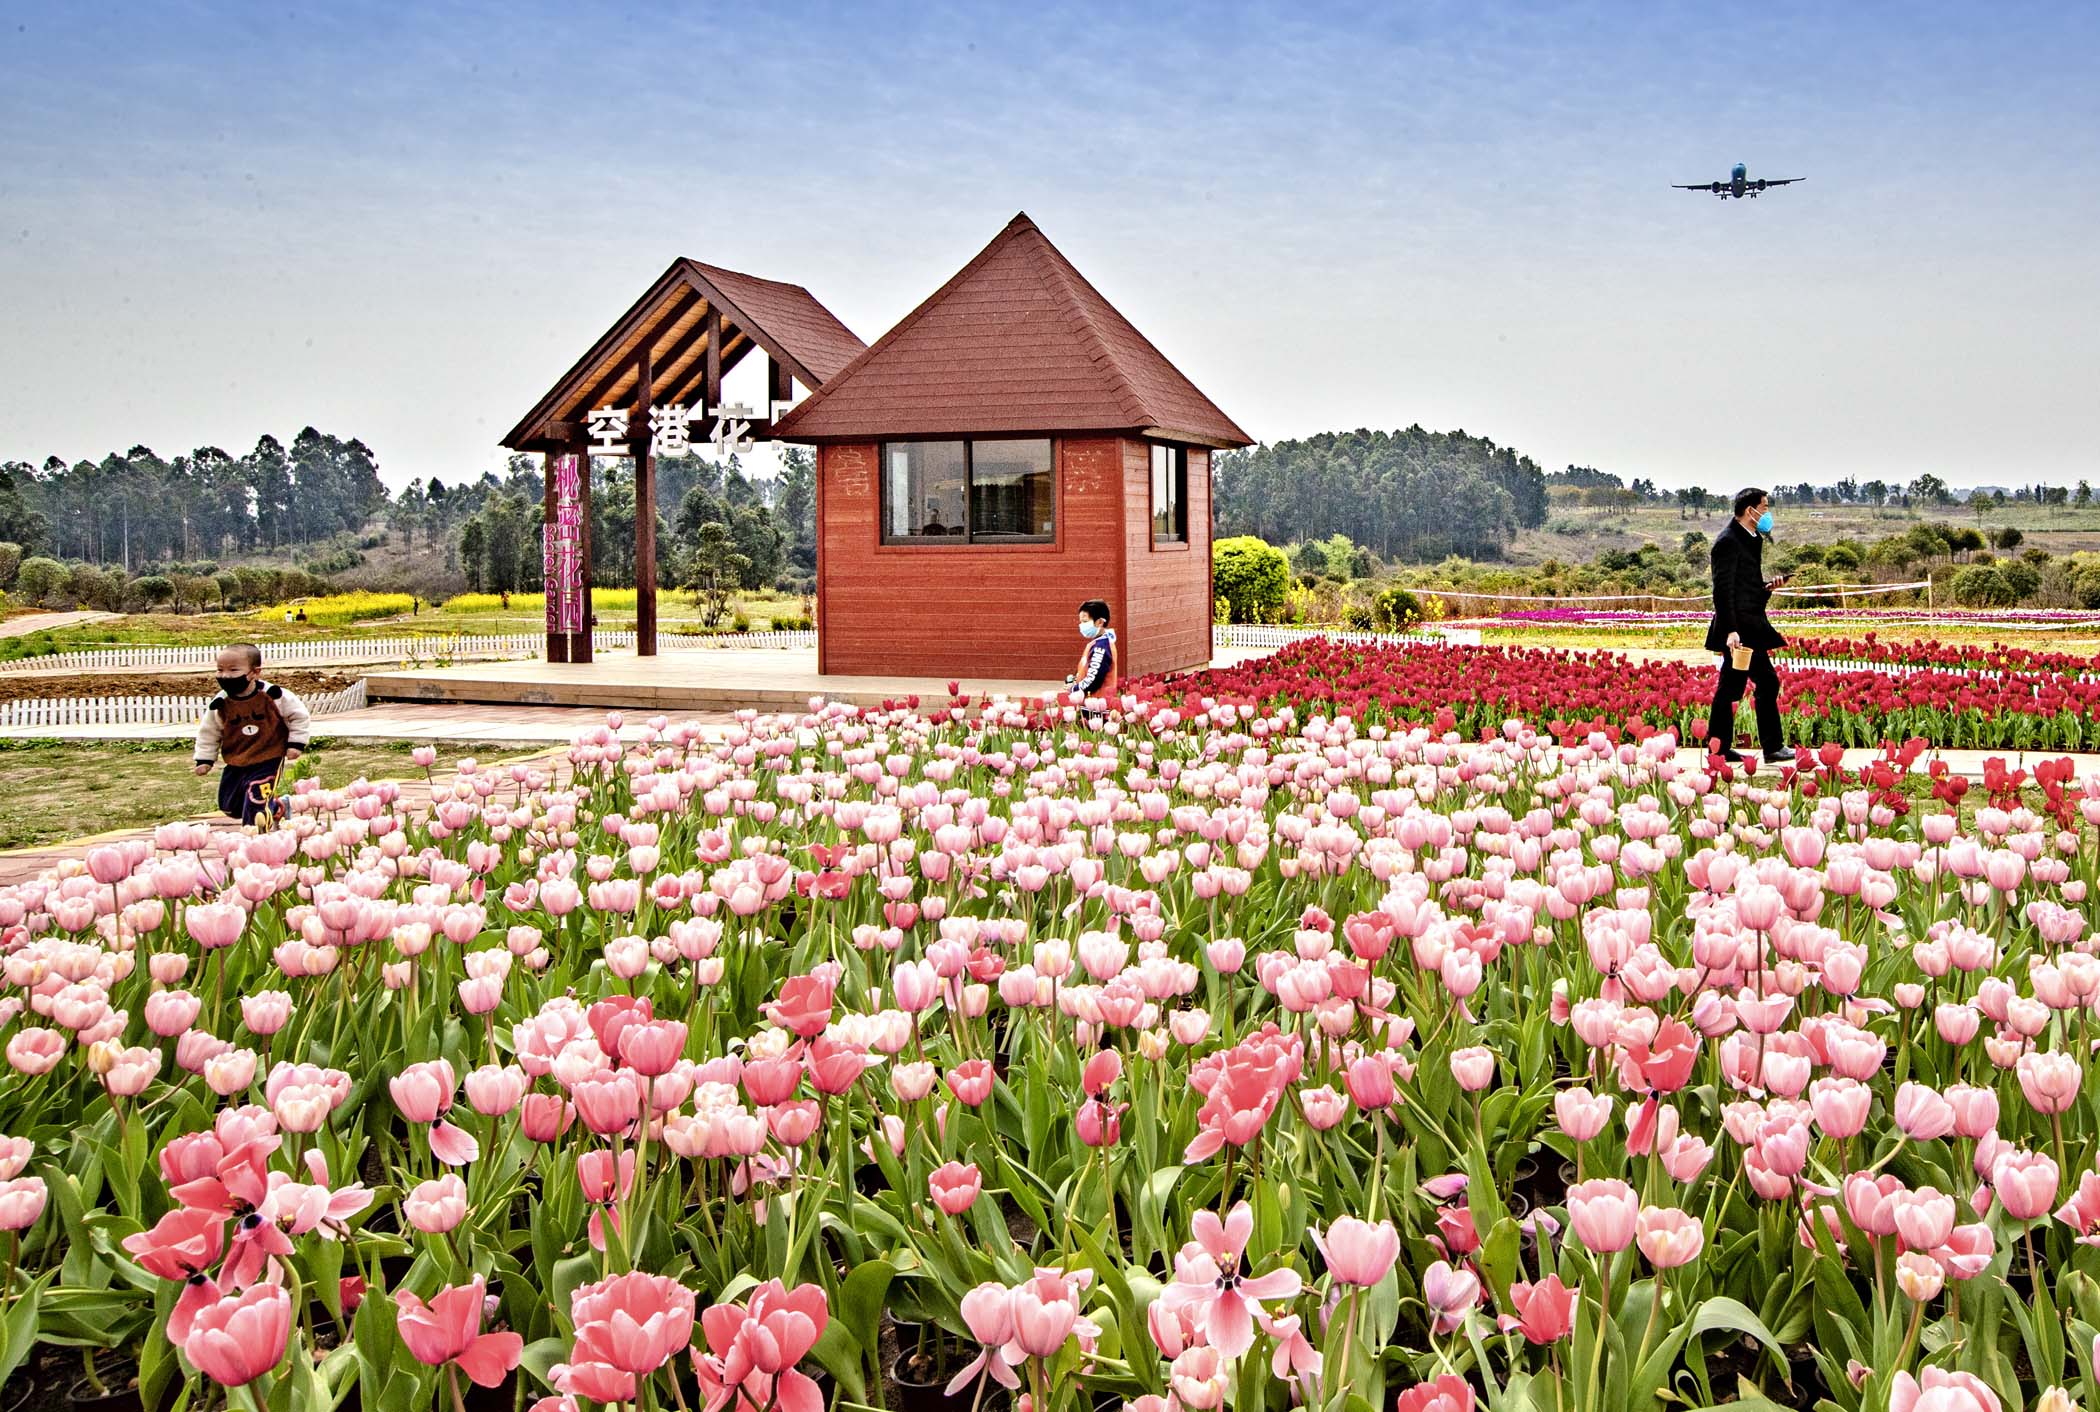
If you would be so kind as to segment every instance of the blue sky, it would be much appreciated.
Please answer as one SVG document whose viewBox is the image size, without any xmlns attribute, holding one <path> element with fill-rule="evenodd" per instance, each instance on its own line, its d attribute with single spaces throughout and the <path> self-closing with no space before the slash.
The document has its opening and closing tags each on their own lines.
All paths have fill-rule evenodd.
<svg viewBox="0 0 2100 1412">
<path fill-rule="evenodd" d="M 1678 485 L 1940 475 L 1956 482 L 2100 479 L 2100 85 L 2100 7 L 2081 5 L 971 5 L 593 6 L 522 1 L 504 5 L 20 5 L 0 10 L 0 458 L 87 457 L 143 441 L 165 454 L 316 425 L 372 444 L 391 483 L 500 465 L 496 439 L 676 254 L 801 283 L 872 340 L 1025 208 L 1093 282 L 1250 432 L 1264 440 L 1357 426 L 1465 427 L 1558 466 L 1574 461 Z M 1723 175 L 1732 162 L 1807 183 L 1743 204 L 1667 188 Z"/>
</svg>

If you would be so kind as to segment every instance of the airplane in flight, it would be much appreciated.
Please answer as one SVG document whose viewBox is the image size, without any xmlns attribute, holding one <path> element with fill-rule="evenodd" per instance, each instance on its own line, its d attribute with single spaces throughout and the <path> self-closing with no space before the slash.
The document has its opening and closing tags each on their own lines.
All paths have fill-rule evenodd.
<svg viewBox="0 0 2100 1412">
<path fill-rule="evenodd" d="M 1738 162 L 1733 167 L 1728 181 L 1714 181 L 1709 183 L 1673 184 L 1673 189 L 1707 191 L 1726 199 L 1732 197 L 1739 199 L 1746 197 L 1754 198 L 1769 187 L 1777 187 L 1804 180 L 1804 178 L 1768 179 L 1748 179 L 1745 164 Z"/>
</svg>

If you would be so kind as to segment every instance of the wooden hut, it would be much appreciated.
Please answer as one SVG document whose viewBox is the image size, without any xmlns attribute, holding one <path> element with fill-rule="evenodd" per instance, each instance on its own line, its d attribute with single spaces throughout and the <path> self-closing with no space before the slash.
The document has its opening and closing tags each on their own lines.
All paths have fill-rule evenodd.
<svg viewBox="0 0 2100 1412">
<path fill-rule="evenodd" d="M 1022 213 L 949 281 L 771 427 L 773 437 L 818 447 L 818 647 L 822 673 L 1056 679 L 1073 666 L 1082 643 L 1074 630 L 1079 603 L 1097 597 L 1111 605 L 1123 676 L 1203 666 L 1211 646 L 1211 451 L 1251 444 L 1248 436 L 1121 315 Z"/>
</svg>

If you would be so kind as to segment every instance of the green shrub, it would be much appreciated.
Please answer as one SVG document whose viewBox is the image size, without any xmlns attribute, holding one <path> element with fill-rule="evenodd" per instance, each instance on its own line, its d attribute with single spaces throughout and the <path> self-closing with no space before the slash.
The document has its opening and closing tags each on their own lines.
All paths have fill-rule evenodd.
<svg viewBox="0 0 2100 1412">
<path fill-rule="evenodd" d="M 1951 582 L 1951 588 L 1957 602 L 1968 607 L 2005 607 L 2015 605 L 2020 595 L 2000 564 L 1969 564 L 1957 572 Z"/>
<path fill-rule="evenodd" d="M 1230 621 L 1241 622 L 1273 621 L 1283 612 L 1290 586 L 1290 567 L 1282 551 L 1254 536 L 1237 536 L 1216 541 L 1213 550 L 1214 592 L 1228 604 Z"/>
<path fill-rule="evenodd" d="M 1398 586 L 1391 586 L 1380 592 L 1375 601 L 1374 617 L 1379 628 L 1389 631 L 1403 630 L 1422 620 L 1423 614 L 1421 603 L 1411 591 Z"/>
<path fill-rule="evenodd" d="M 50 606 L 65 590 L 69 573 L 61 562 L 43 556 L 36 556 L 23 561 L 17 573 L 16 590 L 22 601 L 39 606 Z"/>
<path fill-rule="evenodd" d="M 12 589 L 23 561 L 23 551 L 19 544 L 8 542 L 0 542 L 0 589 Z"/>
</svg>

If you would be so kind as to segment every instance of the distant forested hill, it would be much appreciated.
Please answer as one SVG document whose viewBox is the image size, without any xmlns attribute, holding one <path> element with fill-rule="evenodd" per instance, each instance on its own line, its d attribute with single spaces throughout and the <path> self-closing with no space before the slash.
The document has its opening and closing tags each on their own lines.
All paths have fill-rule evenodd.
<svg viewBox="0 0 2100 1412">
<path fill-rule="evenodd" d="M 1215 458 L 1217 535 L 1253 534 L 1275 544 L 1320 540 L 1337 532 L 1387 558 L 1421 562 L 1454 554 L 1477 559 L 1498 557 L 1518 530 L 1544 524 L 1547 508 L 1546 480 L 1541 468 L 1528 457 L 1466 432 L 1432 432 L 1415 425 L 1395 432 L 1362 430 L 1334 433 L 1220 454 Z"/>
</svg>

